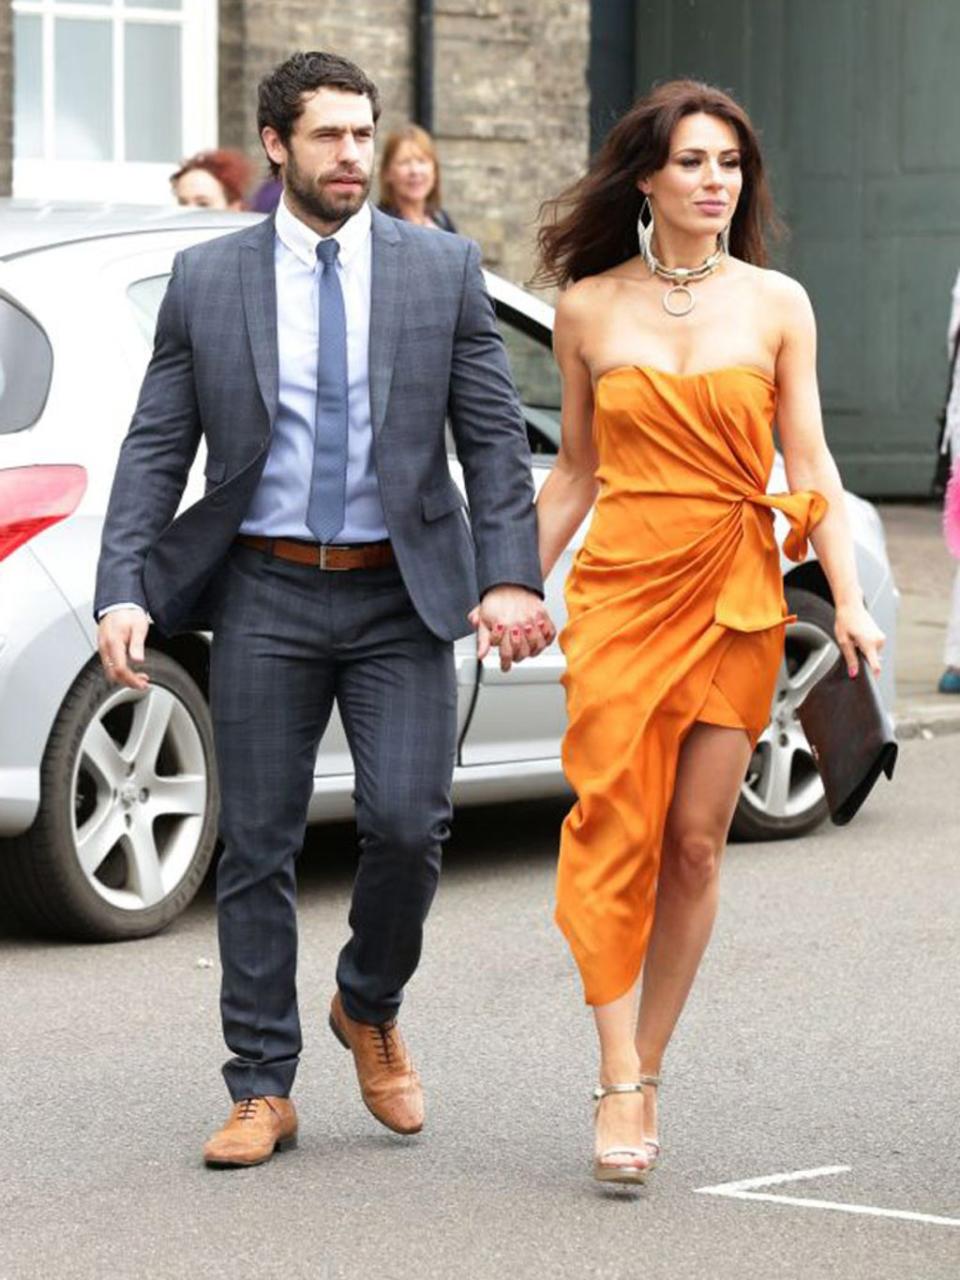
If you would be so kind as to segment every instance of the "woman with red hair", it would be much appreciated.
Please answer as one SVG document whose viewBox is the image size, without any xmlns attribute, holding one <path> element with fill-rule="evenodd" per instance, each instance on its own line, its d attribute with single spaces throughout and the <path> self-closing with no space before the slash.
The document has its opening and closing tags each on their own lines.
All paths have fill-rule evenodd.
<svg viewBox="0 0 960 1280">
<path fill-rule="evenodd" d="M 178 204 L 185 207 L 217 209 L 242 210 L 246 207 L 244 198 L 253 176 L 253 168 L 244 154 L 235 150 L 219 149 L 197 153 L 185 160 L 170 180 Z"/>
</svg>

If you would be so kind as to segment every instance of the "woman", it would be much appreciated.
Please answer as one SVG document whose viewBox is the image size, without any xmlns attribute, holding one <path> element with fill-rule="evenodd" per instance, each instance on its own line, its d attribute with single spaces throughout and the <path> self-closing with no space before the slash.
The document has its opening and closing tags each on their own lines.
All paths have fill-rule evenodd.
<svg viewBox="0 0 960 1280">
<path fill-rule="evenodd" d="M 754 744 L 766 724 L 782 653 L 786 614 L 771 507 L 784 512 L 791 526 L 786 553 L 801 561 L 811 536 L 836 603 L 836 637 L 853 675 L 859 649 L 876 672 L 884 639 L 863 605 L 838 474 L 823 437 L 816 380 L 814 320 L 806 294 L 797 282 L 765 268 L 763 229 L 773 216 L 756 135 L 744 111 L 728 95 L 702 84 L 677 80 L 657 88 L 614 127 L 587 175 L 551 205 L 554 219 L 540 231 L 541 279 L 566 287 L 556 311 L 555 352 L 563 380 L 562 448 L 538 503 L 542 568 L 546 575 L 596 500 L 591 526 L 567 583 L 568 623 L 563 633 L 569 724 L 563 747 L 564 768 L 579 798 L 562 827 L 556 915 L 574 953 L 595 1018 L 600 1048 L 594 1176 L 603 1181 L 640 1182 L 658 1158 L 657 1095 L 661 1062 L 713 928 L 724 841 Z M 791 493 L 767 497 L 775 412 Z"/>
<path fill-rule="evenodd" d="M 253 168 L 245 155 L 238 151 L 222 149 L 197 153 L 185 161 L 169 179 L 179 206 L 238 211 L 245 209 L 244 196 L 252 180 Z"/>
<path fill-rule="evenodd" d="M 955 471 L 960 464 L 960 362 L 957 357 L 960 340 L 960 272 L 953 286 L 951 312 L 948 326 L 947 343 L 951 374 L 941 448 Z M 948 619 L 944 653 L 945 669 L 938 683 L 938 692 L 946 694 L 960 694 L 960 565 L 955 574 Z"/>
<path fill-rule="evenodd" d="M 414 123 L 388 135 L 382 154 L 379 177 L 380 208 L 394 217 L 421 225 L 451 232 L 456 230 L 453 221 L 441 206 L 440 166 L 433 140 L 427 131 Z"/>
</svg>

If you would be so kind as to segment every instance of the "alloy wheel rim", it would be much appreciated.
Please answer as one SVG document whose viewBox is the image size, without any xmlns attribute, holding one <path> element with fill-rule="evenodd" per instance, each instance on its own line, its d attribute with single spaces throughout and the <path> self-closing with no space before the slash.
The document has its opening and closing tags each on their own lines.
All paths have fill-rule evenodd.
<svg viewBox="0 0 960 1280">
<path fill-rule="evenodd" d="M 770 721 L 756 743 L 741 793 L 749 809 L 768 818 L 786 820 L 798 818 L 810 812 L 824 797 L 823 785 L 811 751 L 797 716 L 797 709 L 811 688 L 832 666 L 840 652 L 836 643 L 821 626 L 799 619 L 787 628 L 784 654 L 778 674 Z"/>
<path fill-rule="evenodd" d="M 156 906 L 176 889 L 187 874 L 201 839 L 208 800 L 207 768 L 203 743 L 198 727 L 183 702 L 172 691 L 157 683 L 142 692 L 126 689 L 114 691 L 99 705 L 81 740 L 70 788 L 70 811 L 75 854 L 84 876 L 99 897 L 111 906 L 126 911 L 144 911 Z"/>
</svg>

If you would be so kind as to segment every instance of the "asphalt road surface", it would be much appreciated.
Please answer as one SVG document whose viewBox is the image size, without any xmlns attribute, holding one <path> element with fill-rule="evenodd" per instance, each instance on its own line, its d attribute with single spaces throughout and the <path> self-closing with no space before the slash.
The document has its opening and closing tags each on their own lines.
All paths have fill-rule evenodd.
<svg viewBox="0 0 960 1280">
<path fill-rule="evenodd" d="M 352 832 L 342 827 L 313 833 L 301 865 L 301 999 L 306 1045 L 295 1094 L 301 1117 L 301 1147 L 256 1170 L 207 1172 L 199 1160 L 201 1141 L 227 1115 L 220 1079 L 214 920 L 210 889 L 166 935 L 138 943 L 81 948 L 0 936 L 0 1040 L 5 1088 L 0 1126 L 0 1276 L 3 1280 L 183 1277 L 333 1280 L 338 1277 L 617 1280 L 956 1279 L 960 1272 L 959 964 L 960 737 L 905 743 L 895 784 L 884 784 L 853 826 L 789 843 L 733 846 L 727 857 L 721 922 L 666 1066 L 662 1100 L 664 1160 L 645 1189 L 604 1190 L 589 1179 L 594 1045 L 573 967 L 550 917 L 556 830 L 563 809 L 553 805 L 516 806 L 461 815 L 428 933 L 425 959 L 404 1006 L 403 1024 L 426 1083 L 428 1116 L 424 1134 L 404 1140 L 381 1130 L 358 1101 L 350 1060 L 324 1026 L 335 956 L 343 939 L 352 865 Z M 752 1180 L 825 1169 L 835 1171 L 757 1186 Z M 746 1181 L 739 1196 L 703 1190 Z"/>
</svg>

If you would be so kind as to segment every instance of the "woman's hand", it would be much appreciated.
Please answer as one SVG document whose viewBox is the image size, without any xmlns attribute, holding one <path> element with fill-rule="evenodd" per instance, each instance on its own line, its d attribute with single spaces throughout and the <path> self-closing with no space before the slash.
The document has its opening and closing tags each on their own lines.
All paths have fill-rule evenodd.
<svg viewBox="0 0 960 1280">
<path fill-rule="evenodd" d="M 874 675 L 879 676 L 886 637 L 877 625 L 864 605 L 858 602 L 847 606 L 839 606 L 836 610 L 834 630 L 837 642 L 846 661 L 849 675 L 853 678 L 858 673 L 859 667 L 858 651 L 862 653 Z"/>
</svg>

